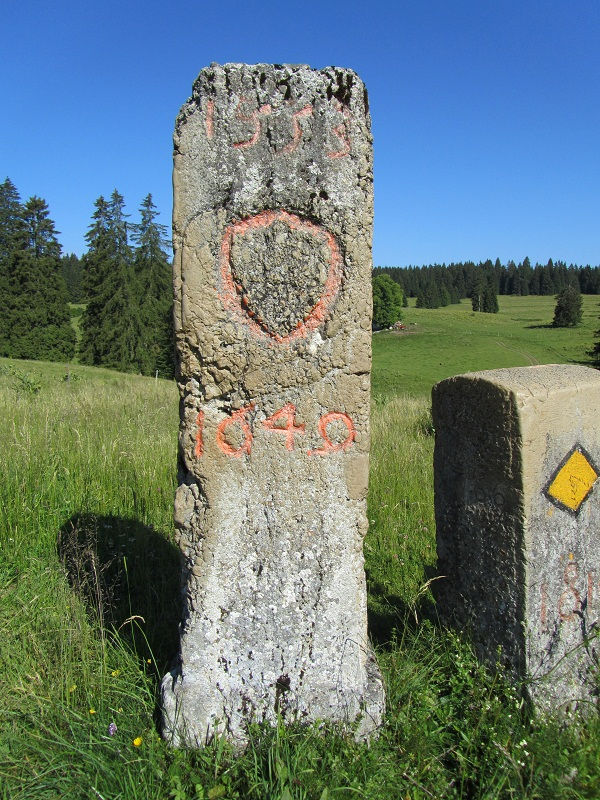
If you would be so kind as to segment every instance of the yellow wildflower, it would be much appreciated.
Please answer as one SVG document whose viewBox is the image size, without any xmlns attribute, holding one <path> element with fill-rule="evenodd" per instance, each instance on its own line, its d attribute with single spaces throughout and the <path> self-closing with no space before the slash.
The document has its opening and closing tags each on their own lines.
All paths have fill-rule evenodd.
<svg viewBox="0 0 600 800">
<path fill-rule="evenodd" d="M 143 741 L 141 736 L 137 736 L 133 741 L 133 745 L 136 747 L 140 747 Z"/>
<path fill-rule="evenodd" d="M 120 674 L 120 670 L 118 669 L 116 669 L 111 672 L 112 677 L 116 677 Z"/>
<path fill-rule="evenodd" d="M 89 710 L 89 714 L 92 715 L 96 714 L 96 710 L 94 708 L 90 708 Z"/>
</svg>

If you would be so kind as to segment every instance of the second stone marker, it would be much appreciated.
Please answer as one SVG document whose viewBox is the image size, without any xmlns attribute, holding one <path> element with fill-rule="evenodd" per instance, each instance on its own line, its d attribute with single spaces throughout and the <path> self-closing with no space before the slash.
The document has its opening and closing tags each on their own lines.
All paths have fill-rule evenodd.
<svg viewBox="0 0 600 800">
<path fill-rule="evenodd" d="M 315 71 L 306 66 L 230 64 L 203 69 L 176 123 L 174 172 L 175 322 L 180 368 L 180 485 L 177 492 L 175 518 L 184 564 L 185 611 L 182 624 L 180 664 L 163 682 L 164 733 L 175 745 L 199 745 L 219 731 L 243 745 L 249 721 L 324 720 L 356 725 L 357 735 L 366 735 L 380 724 L 384 706 L 383 684 L 367 637 L 365 582 L 362 543 L 367 527 L 365 500 L 368 481 L 371 311 L 372 149 L 366 90 L 354 72 L 336 68 Z"/>
<path fill-rule="evenodd" d="M 600 460 L 600 372 L 580 366 L 549 365 L 487 371 L 462 375 L 438 383 L 433 389 L 433 417 L 436 434 L 434 465 L 439 580 L 434 583 L 440 616 L 469 631 L 478 654 L 493 666 L 498 658 L 522 684 L 536 708 L 545 711 L 578 706 L 583 710 L 597 707 L 598 644 L 596 634 L 600 613 L 600 502 L 596 486 Z"/>
</svg>

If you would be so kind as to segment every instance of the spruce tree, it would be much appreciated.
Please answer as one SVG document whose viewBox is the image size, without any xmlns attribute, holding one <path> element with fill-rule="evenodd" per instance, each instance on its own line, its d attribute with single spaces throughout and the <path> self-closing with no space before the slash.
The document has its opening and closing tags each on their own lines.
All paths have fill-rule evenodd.
<svg viewBox="0 0 600 800">
<path fill-rule="evenodd" d="M 81 260 L 73 253 L 62 256 L 61 261 L 62 272 L 66 287 L 69 302 L 75 304 L 82 303 L 84 298 L 82 286 L 82 273 L 83 269 Z"/>
<path fill-rule="evenodd" d="M 485 288 L 481 273 L 478 270 L 475 274 L 472 287 L 470 293 L 472 305 L 472 310 L 478 312 L 483 311 L 483 297 Z"/>
<path fill-rule="evenodd" d="M 484 287 L 482 296 L 481 311 L 487 313 L 498 313 L 499 309 L 495 285 L 494 280 L 492 276 L 488 276 L 485 287 Z"/>
<path fill-rule="evenodd" d="M 27 201 L 21 212 L 22 225 L 16 235 L 15 243 L 9 258 L 7 299 L 8 305 L 8 353 L 10 357 L 46 360 L 71 360 L 75 350 L 75 333 L 71 325 L 65 284 L 62 275 L 60 256 L 61 249 L 53 222 L 49 217 L 48 207 L 44 200 L 35 196 Z"/>
<path fill-rule="evenodd" d="M 124 199 L 115 188 L 108 203 L 102 196 L 97 199 L 91 225 L 86 236 L 90 248 L 84 257 L 84 291 L 88 299 L 88 304 L 82 318 L 82 338 L 80 348 L 80 356 L 83 363 L 110 367 L 124 371 L 136 371 L 136 343 L 139 332 L 139 324 L 132 268 L 132 254 L 128 242 L 128 227 L 124 210 Z"/>
<path fill-rule="evenodd" d="M 7 177 L 4 182 L 0 184 L 0 258 L 4 258 L 11 248 L 16 231 L 22 227 L 22 207 L 20 197 L 18 191 L 12 181 Z"/>
<path fill-rule="evenodd" d="M 139 337 L 139 318 L 132 266 L 132 251 L 128 243 L 128 225 L 124 211 L 124 199 L 115 188 L 112 194 L 109 205 L 110 227 L 114 249 L 112 264 L 105 283 L 106 297 L 102 332 L 103 362 L 106 366 L 125 371 L 138 371 L 136 360 L 136 344 Z"/>
<path fill-rule="evenodd" d="M 23 227 L 22 208 L 19 193 L 8 176 L 0 186 L 0 356 L 9 356 L 9 333 L 10 329 L 9 312 L 9 266 L 14 249 L 22 243 L 18 236 Z"/>
<path fill-rule="evenodd" d="M 547 265 L 542 268 L 540 284 L 540 294 L 545 295 L 550 295 L 555 293 L 556 289 L 553 279 L 553 264 L 551 258 Z"/>
<path fill-rule="evenodd" d="M 555 307 L 554 318 L 552 323 L 553 327 L 572 327 L 580 324 L 582 317 L 582 299 L 580 294 L 576 287 L 569 285 L 562 290 L 556 297 L 557 302 Z"/>
<path fill-rule="evenodd" d="M 168 246 L 167 228 L 157 222 L 158 212 L 152 200 L 152 195 L 148 194 L 142 202 L 140 209 L 140 222 L 133 227 L 132 237 L 137 246 L 134 259 L 134 271 L 139 323 L 139 335 L 136 347 L 136 361 L 140 372 L 145 375 L 152 375 L 157 371 L 163 377 L 172 377 L 174 373 L 174 339 L 172 315 L 173 295 L 171 266 L 164 248 Z"/>
<path fill-rule="evenodd" d="M 100 196 L 95 202 L 95 210 L 92 216 L 92 222 L 86 235 L 89 250 L 84 255 L 82 261 L 83 270 L 82 285 L 83 291 L 87 304 L 81 320 L 80 360 L 84 363 L 98 366 L 101 362 L 99 339 L 102 323 L 102 316 L 104 299 L 101 295 L 105 274 L 110 267 L 109 207 L 104 197 Z"/>
<path fill-rule="evenodd" d="M 594 334 L 597 338 L 592 347 L 587 353 L 591 358 L 594 368 L 600 369 L 600 330 L 596 330 Z"/>
</svg>

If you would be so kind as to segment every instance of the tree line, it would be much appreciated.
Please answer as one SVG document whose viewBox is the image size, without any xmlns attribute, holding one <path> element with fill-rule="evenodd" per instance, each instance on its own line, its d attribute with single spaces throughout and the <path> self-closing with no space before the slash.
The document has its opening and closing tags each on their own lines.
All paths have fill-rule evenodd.
<svg viewBox="0 0 600 800">
<path fill-rule="evenodd" d="M 79 360 L 85 364 L 166 377 L 174 375 L 171 268 L 167 254 L 166 226 L 159 224 L 151 193 L 144 198 L 139 210 L 139 223 L 129 223 L 124 208 L 124 197 L 115 189 L 108 200 L 101 196 L 96 200 L 86 239 L 89 248 L 80 260 L 75 254 L 62 255 L 56 229 L 45 200 L 34 195 L 23 204 L 16 188 L 8 177 L 0 186 L 0 356 L 43 360 L 70 361 L 78 351 Z M 416 267 L 377 267 L 373 272 L 373 323 L 376 328 L 388 327 L 399 321 L 408 296 L 416 297 L 417 307 L 436 308 L 470 297 L 473 310 L 492 313 L 498 312 L 497 295 L 559 295 L 553 325 L 577 325 L 581 318 L 580 293 L 600 294 L 600 267 L 568 265 L 560 261 L 532 265 L 527 257 L 521 262 L 466 262 Z M 68 303 L 86 305 L 80 319 L 81 337 L 78 350 Z M 600 360 L 600 343 L 592 354 L 596 363 Z"/>
<path fill-rule="evenodd" d="M 570 285 L 583 294 L 600 294 L 600 267 L 569 265 L 561 261 L 554 262 L 551 258 L 546 264 L 531 264 L 528 258 L 519 263 L 510 260 L 505 266 L 500 261 L 462 262 L 414 267 L 376 267 L 373 275 L 386 274 L 400 285 L 407 296 L 416 298 L 418 307 L 434 308 L 458 302 L 465 298 L 470 298 L 476 311 L 497 311 L 497 303 L 493 297 L 499 295 L 556 295 Z"/>
<path fill-rule="evenodd" d="M 18 358 L 67 361 L 74 357 L 76 346 L 75 331 L 71 325 L 65 281 L 62 275 L 61 250 L 54 224 L 50 218 L 47 205 L 43 199 L 33 196 L 23 203 L 14 184 L 7 178 L 0 186 L 0 356 Z"/>
<path fill-rule="evenodd" d="M 15 185 L 7 178 L 0 186 L 0 357 L 69 361 L 77 354 L 81 363 L 150 375 L 158 373 L 163 377 L 172 377 L 174 373 L 171 266 L 165 249 L 168 245 L 165 227 L 157 222 L 158 212 L 149 193 L 139 208 L 139 223 L 128 223 L 123 197 L 116 189 L 108 200 L 101 196 L 95 201 L 91 224 L 86 235 L 88 250 L 80 260 L 75 254 L 62 255 L 55 228 L 45 201 L 35 196 L 22 203 Z M 81 338 L 77 351 L 75 332 L 70 322 L 69 302 L 86 304 L 80 320 Z"/>
<path fill-rule="evenodd" d="M 517 266 L 512 262 L 505 266 L 487 261 L 476 265 L 472 262 L 457 264 L 402 268 L 396 267 L 376 267 L 373 271 L 373 328 L 378 329 L 392 326 L 401 319 L 402 307 L 407 305 L 407 295 L 416 296 L 416 307 L 434 308 L 460 302 L 462 298 L 469 297 L 474 311 L 497 313 L 499 309 L 497 294 L 526 295 L 530 294 L 557 295 L 552 327 L 574 327 L 582 322 L 582 302 L 581 293 L 600 294 L 600 267 L 580 267 L 559 262 L 555 265 L 551 260 L 544 266 L 537 264 L 533 268 L 527 258 Z M 596 367 L 600 369 L 600 338 L 587 353 Z M 598 329 L 594 336 L 600 337 Z"/>
</svg>

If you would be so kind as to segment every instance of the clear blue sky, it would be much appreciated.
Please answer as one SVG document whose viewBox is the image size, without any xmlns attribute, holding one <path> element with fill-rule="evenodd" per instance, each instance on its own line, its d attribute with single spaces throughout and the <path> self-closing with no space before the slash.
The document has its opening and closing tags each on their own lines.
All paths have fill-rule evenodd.
<svg viewBox="0 0 600 800">
<path fill-rule="evenodd" d="M 580 264 L 600 265 L 600 0 L 541 1 L 525 0 L 419 0 L 391 3 L 348 0 L 237 2 L 131 0 L 70 1 L 5 0 L 0 23 L 2 30 L 0 180 L 9 175 L 25 199 L 34 193 L 47 199 L 65 251 L 81 254 L 95 199 L 118 188 L 134 221 L 141 199 L 151 191 L 164 223 L 170 224 L 172 130 L 177 111 L 191 93 L 191 85 L 200 69 L 211 62 L 283 62 L 346 66 L 357 70 L 369 89 L 375 147 L 375 265 L 402 265 L 485 258 L 546 260 L 550 257 Z"/>
</svg>

